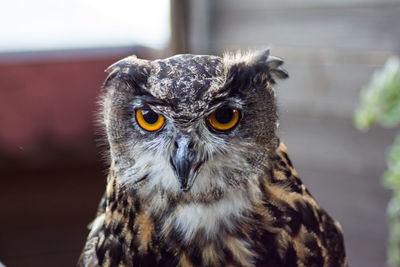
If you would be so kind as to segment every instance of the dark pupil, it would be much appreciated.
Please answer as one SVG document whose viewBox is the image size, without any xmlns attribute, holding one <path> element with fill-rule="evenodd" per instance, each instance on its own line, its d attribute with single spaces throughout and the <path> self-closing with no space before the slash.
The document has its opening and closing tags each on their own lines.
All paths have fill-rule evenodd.
<svg viewBox="0 0 400 267">
<path fill-rule="evenodd" d="M 229 108 L 222 108 L 218 110 L 217 110 L 215 114 L 215 118 L 218 122 L 222 124 L 226 124 L 230 122 L 232 120 L 233 116 L 233 110 Z"/>
<path fill-rule="evenodd" d="M 148 123 L 151 124 L 153 124 L 157 122 L 158 118 L 159 115 L 153 111 L 151 110 L 142 110 L 143 119 Z"/>
</svg>

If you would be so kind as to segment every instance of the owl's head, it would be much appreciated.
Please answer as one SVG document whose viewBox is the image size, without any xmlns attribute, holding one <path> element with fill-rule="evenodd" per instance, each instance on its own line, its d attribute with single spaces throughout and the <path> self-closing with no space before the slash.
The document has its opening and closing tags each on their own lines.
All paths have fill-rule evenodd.
<svg viewBox="0 0 400 267">
<path fill-rule="evenodd" d="M 165 59 L 152 61 L 139 59 L 134 55 L 119 61 L 108 68 L 109 75 L 104 84 L 103 111 L 103 119 L 110 148 L 111 163 L 118 179 L 118 183 L 125 188 L 133 188 L 143 192 L 165 191 L 194 199 L 199 199 L 206 194 L 216 197 L 229 188 L 237 188 L 244 184 L 265 166 L 265 158 L 278 147 L 277 126 L 278 122 L 274 91 L 271 85 L 275 83 L 275 78 L 286 78 L 288 73 L 280 67 L 284 61 L 278 58 L 270 56 L 268 51 L 232 55 L 227 54 L 222 57 L 198 55 L 179 55 Z"/>
</svg>

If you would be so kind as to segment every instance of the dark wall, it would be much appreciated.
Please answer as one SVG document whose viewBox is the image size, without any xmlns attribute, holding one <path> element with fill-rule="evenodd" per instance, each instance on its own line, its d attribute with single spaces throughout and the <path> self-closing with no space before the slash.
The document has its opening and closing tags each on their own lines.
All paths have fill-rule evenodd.
<svg viewBox="0 0 400 267">
<path fill-rule="evenodd" d="M 107 170 L 106 161 L 101 157 L 102 149 L 95 140 L 102 137 L 96 133 L 94 122 L 98 108 L 96 104 L 102 83 L 106 76 L 104 69 L 117 60 L 133 53 L 142 58 L 152 58 L 153 53 L 144 49 L 118 49 L 110 51 L 72 51 L 4 55 L 0 55 L 0 126 L 0 230 L 0 261 L 9 266 L 75 266 L 88 232 L 86 227 L 95 215 L 97 205 L 104 190 Z"/>
</svg>

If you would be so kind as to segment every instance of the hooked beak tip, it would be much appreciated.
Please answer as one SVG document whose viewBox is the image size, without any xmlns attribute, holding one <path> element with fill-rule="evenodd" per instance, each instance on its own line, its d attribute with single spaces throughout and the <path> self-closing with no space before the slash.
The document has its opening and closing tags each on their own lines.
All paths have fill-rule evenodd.
<svg viewBox="0 0 400 267">
<path fill-rule="evenodd" d="M 180 184 L 180 189 L 185 193 L 189 192 L 192 186 L 197 175 L 200 166 L 205 162 L 201 160 L 197 162 L 191 166 L 190 167 L 189 171 L 183 172 L 178 168 L 177 167 L 172 157 L 170 157 L 170 162 Z"/>
<path fill-rule="evenodd" d="M 175 147 L 170 157 L 170 161 L 171 165 L 175 172 L 177 178 L 181 186 L 181 190 L 184 192 L 188 192 L 191 188 L 200 166 L 204 161 L 199 156 L 198 151 L 194 150 L 193 142 L 191 137 L 187 135 L 181 135 L 176 138 L 175 143 Z"/>
<path fill-rule="evenodd" d="M 181 188 L 182 192 L 186 193 L 190 191 L 191 187 L 191 185 L 185 184 L 187 185 L 182 184 L 181 185 L 180 190 Z M 181 177 L 180 179 L 182 179 Z"/>
</svg>

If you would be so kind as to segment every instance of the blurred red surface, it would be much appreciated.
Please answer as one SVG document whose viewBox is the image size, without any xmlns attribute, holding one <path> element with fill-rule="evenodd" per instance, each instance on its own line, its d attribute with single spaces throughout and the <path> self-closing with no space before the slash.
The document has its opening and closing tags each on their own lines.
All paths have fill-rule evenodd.
<svg viewBox="0 0 400 267">
<path fill-rule="evenodd" d="M 36 62 L 0 65 L 0 126 L 0 147 L 7 153 L 18 153 L 22 149 L 27 153 L 37 152 L 43 142 L 56 147 L 75 148 L 81 145 L 82 140 L 87 140 L 91 138 L 96 98 L 99 92 L 101 84 L 105 77 L 104 68 L 116 60 L 116 57 L 95 59 L 46 62 Z"/>
</svg>

